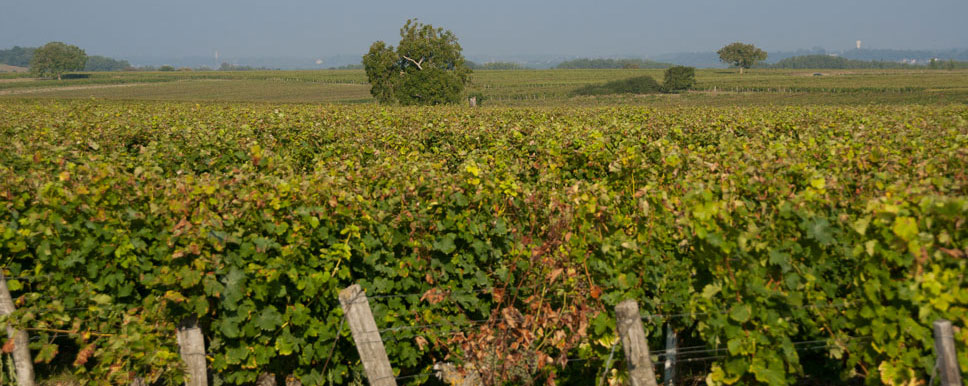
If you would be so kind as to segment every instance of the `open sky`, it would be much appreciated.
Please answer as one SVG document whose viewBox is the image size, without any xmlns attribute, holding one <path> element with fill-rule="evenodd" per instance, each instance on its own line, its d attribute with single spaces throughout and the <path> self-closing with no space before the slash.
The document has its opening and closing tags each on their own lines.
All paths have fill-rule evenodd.
<svg viewBox="0 0 968 386">
<path fill-rule="evenodd" d="M 818 46 L 835 50 L 853 48 L 855 40 L 862 40 L 865 48 L 934 49 L 968 48 L 968 0 L 664 0 L 514 0 L 457 1 L 453 0 L 365 1 L 285 0 L 4 0 L 0 6 L 0 48 L 41 45 L 49 41 L 61 41 L 80 46 L 90 54 L 113 56 L 211 56 L 215 50 L 228 57 L 309 57 L 364 53 L 375 39 L 396 45 L 399 30 L 407 18 L 417 17 L 424 22 L 454 31 L 467 55 L 563 55 L 588 56 L 626 55 L 647 56 L 672 52 L 712 51 L 732 41 L 750 42 L 769 51 L 787 51 Z"/>
</svg>

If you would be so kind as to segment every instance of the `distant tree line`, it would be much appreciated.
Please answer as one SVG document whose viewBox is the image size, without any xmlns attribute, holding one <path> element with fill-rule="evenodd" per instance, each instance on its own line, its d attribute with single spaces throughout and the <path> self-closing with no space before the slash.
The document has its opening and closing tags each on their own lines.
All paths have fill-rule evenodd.
<svg viewBox="0 0 968 386">
<path fill-rule="evenodd" d="M 934 50 L 907 50 L 885 49 L 866 49 L 848 50 L 840 53 L 841 56 L 858 60 L 887 61 L 898 61 L 905 58 L 916 59 L 920 62 L 930 62 L 929 58 L 945 58 L 945 60 L 964 61 L 968 61 L 968 49 Z"/>
<path fill-rule="evenodd" d="M 523 70 L 528 68 L 518 63 L 510 62 L 489 62 L 481 64 L 470 61 L 465 61 L 466 65 L 473 70 Z"/>
<path fill-rule="evenodd" d="M 921 66 L 895 62 L 881 61 L 872 61 L 849 59 L 841 57 L 826 55 L 806 55 L 787 58 L 767 67 L 782 69 L 890 69 L 921 68 Z"/>
<path fill-rule="evenodd" d="M 14 46 L 13 48 L 2 50 L 0 50 L 0 64 L 4 64 L 21 67 L 28 67 L 31 59 L 36 48 L 34 47 L 26 47 Z"/>
<path fill-rule="evenodd" d="M 932 59 L 927 66 L 928 68 L 935 69 L 946 69 L 950 70 L 955 69 L 964 69 L 968 68 L 968 61 L 959 61 L 950 59 L 948 60 Z"/>
<path fill-rule="evenodd" d="M 14 46 L 13 48 L 0 50 L 0 64 L 4 64 L 21 67 L 29 67 L 37 48 L 35 47 L 26 47 Z M 94 55 L 92 56 L 87 56 L 87 60 L 82 71 L 117 71 L 128 70 L 132 68 L 129 62 L 125 60 L 119 60 L 103 56 Z"/>
<path fill-rule="evenodd" d="M 267 67 L 258 67 L 243 65 L 237 65 L 231 64 L 227 62 L 222 62 L 218 70 L 221 71 L 247 71 L 270 70 L 275 70 Z"/>
<path fill-rule="evenodd" d="M 94 55 L 88 57 L 83 71 L 119 71 L 128 70 L 132 68 L 131 64 L 126 60 L 119 60 L 103 56 Z"/>
<path fill-rule="evenodd" d="M 926 67 L 932 69 L 945 69 L 968 68 L 968 62 L 964 62 L 951 60 L 932 60 L 927 66 L 889 61 L 848 59 L 843 57 L 827 55 L 803 55 L 784 59 L 774 64 L 765 66 L 769 68 L 786 69 L 922 69 Z"/>
<path fill-rule="evenodd" d="M 358 64 L 349 64 L 341 66 L 335 67 L 330 67 L 327 69 L 332 70 L 355 70 L 364 69 L 364 65 L 362 63 Z"/>
<path fill-rule="evenodd" d="M 673 64 L 658 62 L 649 60 L 637 59 L 599 59 L 581 58 L 560 63 L 554 68 L 559 69 L 664 69 L 674 66 Z"/>
</svg>

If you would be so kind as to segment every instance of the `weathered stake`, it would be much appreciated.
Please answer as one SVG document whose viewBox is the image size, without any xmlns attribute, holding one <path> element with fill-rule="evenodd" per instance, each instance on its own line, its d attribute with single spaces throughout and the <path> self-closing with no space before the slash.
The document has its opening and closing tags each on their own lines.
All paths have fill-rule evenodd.
<svg viewBox="0 0 968 386">
<path fill-rule="evenodd" d="M 186 366 L 186 376 L 187 374 L 186 386 L 208 386 L 207 380 L 205 350 L 204 338 L 195 317 L 184 320 L 178 328 L 177 333 L 177 341 L 180 347 L 180 354 Z"/>
<path fill-rule="evenodd" d="M 666 324 L 666 344 L 664 372 L 664 382 L 665 386 L 674 386 L 675 382 L 675 370 L 677 351 L 677 337 L 676 332 L 672 329 L 670 324 Z"/>
<path fill-rule="evenodd" d="M 637 303 L 630 299 L 619 303 L 616 307 L 616 321 L 619 334 L 628 364 L 630 385 L 635 386 L 658 386 L 650 356 L 647 341 Z"/>
<path fill-rule="evenodd" d="M 25 331 L 18 330 L 8 325 L 6 329 L 9 339 L 13 340 L 14 345 L 13 354 L 14 363 L 18 386 L 34 386 L 34 370 L 32 364 L 32 358 L 29 351 L 29 337 Z M 0 315 L 5 316 L 13 313 L 16 310 L 4 276 L 0 271 Z"/>
<path fill-rule="evenodd" d="M 935 348 L 938 359 L 939 370 L 941 374 L 941 386 L 962 386 L 962 380 L 956 354 L 952 324 L 947 320 L 941 319 L 935 321 L 933 324 L 935 343 Z"/>
<path fill-rule="evenodd" d="M 373 386 L 395 386 L 396 384 L 390 363 L 365 294 L 359 285 L 354 284 L 340 292 L 339 299 L 346 319 L 350 327 L 352 335 L 365 370 L 368 381 Z"/>
<path fill-rule="evenodd" d="M 277 386 L 277 382 L 276 379 L 275 374 L 269 373 L 263 373 L 258 377 L 256 382 L 256 386 Z"/>
</svg>

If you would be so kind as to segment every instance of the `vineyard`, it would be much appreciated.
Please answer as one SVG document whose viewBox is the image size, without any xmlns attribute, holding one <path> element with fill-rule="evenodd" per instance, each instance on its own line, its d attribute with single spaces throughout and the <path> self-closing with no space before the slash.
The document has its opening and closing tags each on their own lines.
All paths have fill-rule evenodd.
<svg viewBox="0 0 968 386">
<path fill-rule="evenodd" d="M 672 95 L 642 95 L 573 97 L 574 91 L 585 86 L 648 75 L 656 79 L 663 79 L 663 70 L 557 70 L 475 71 L 471 76 L 470 93 L 478 95 L 484 106 L 507 107 L 613 106 L 617 104 L 659 106 L 809 105 L 906 104 L 950 104 L 968 102 L 968 70 L 858 70 L 827 72 L 818 77 L 805 70 L 756 70 L 740 76 L 732 70 L 700 69 L 696 71 L 697 91 Z M 0 100 L 29 98 L 135 100 L 201 102 L 343 103 L 348 104 L 373 103 L 363 70 L 324 70 L 320 71 L 240 71 L 128 72 L 88 73 L 64 81 L 31 79 L 0 79 Z M 8 76 L 27 76 L 22 73 Z"/>
<path fill-rule="evenodd" d="M 0 260 L 17 311 L 2 321 L 28 333 L 39 380 L 66 375 L 89 384 L 129 384 L 139 377 L 150 384 L 182 384 L 184 372 L 175 335 L 180 325 L 197 324 L 204 333 L 207 365 L 215 384 L 250 384 L 269 373 L 311 385 L 364 383 L 360 359 L 339 305 L 338 292 L 357 283 L 366 292 L 398 383 L 434 383 L 434 365 L 448 363 L 491 384 L 620 382 L 626 375 L 612 310 L 625 299 L 636 300 L 652 347 L 664 347 L 666 329 L 675 330 L 684 352 L 706 353 L 680 365 L 685 384 L 917 384 L 933 377 L 935 359 L 931 323 L 939 318 L 953 321 L 962 375 L 968 372 L 968 110 L 963 105 L 810 107 L 419 108 L 221 103 L 3 100 L 0 107 Z"/>
</svg>

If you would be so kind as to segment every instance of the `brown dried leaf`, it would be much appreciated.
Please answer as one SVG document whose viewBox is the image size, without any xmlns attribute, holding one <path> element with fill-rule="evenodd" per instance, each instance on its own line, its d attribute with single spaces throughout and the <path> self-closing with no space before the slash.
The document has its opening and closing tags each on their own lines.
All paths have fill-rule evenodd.
<svg viewBox="0 0 968 386">
<path fill-rule="evenodd" d="M 940 248 L 938 249 L 952 257 L 957 258 L 961 258 L 965 257 L 965 252 L 962 251 L 957 249 L 952 249 Z"/>
<path fill-rule="evenodd" d="M 522 323 L 524 319 L 522 315 L 516 308 L 507 307 L 502 310 L 502 315 L 505 321 L 511 329 L 515 329 Z"/>
<path fill-rule="evenodd" d="M 546 363 L 550 362 L 550 357 L 546 354 L 542 352 L 537 352 L 536 357 L 536 362 L 539 367 L 544 365 Z"/>
<path fill-rule="evenodd" d="M 447 295 L 446 293 L 436 288 L 432 288 L 425 292 L 419 301 L 427 301 L 431 304 L 435 304 L 439 303 L 445 299 Z"/>
<path fill-rule="evenodd" d="M 428 344 L 428 341 L 423 337 L 419 336 L 415 338 L 415 341 L 418 346 L 419 350 L 423 351 L 424 349 Z"/>
<path fill-rule="evenodd" d="M 599 299 L 603 290 L 600 287 L 593 285 L 590 291 L 590 296 L 594 299 Z"/>
<path fill-rule="evenodd" d="M 505 292 L 505 289 L 501 288 L 494 288 L 492 292 L 493 299 L 495 303 L 501 303 L 503 300 Z"/>
<path fill-rule="evenodd" d="M 2 352 L 7 354 L 12 353 L 15 347 L 14 339 L 11 338 L 6 341 L 2 348 Z"/>
<path fill-rule="evenodd" d="M 550 284 L 554 282 L 557 277 L 561 275 L 564 271 L 565 270 L 561 268 L 557 268 L 551 272 L 548 279 L 548 283 Z"/>
<path fill-rule="evenodd" d="M 94 352 L 94 345 L 92 344 L 85 347 L 79 351 L 73 364 L 75 367 L 79 367 L 85 365 Z"/>
</svg>

